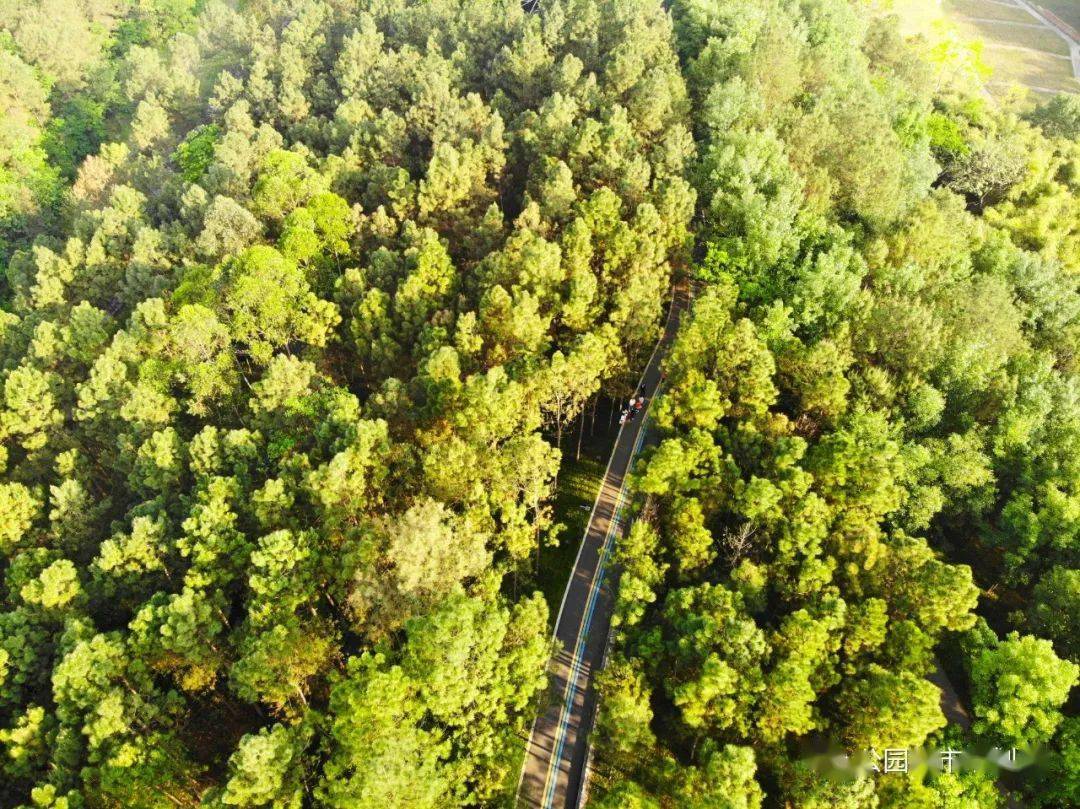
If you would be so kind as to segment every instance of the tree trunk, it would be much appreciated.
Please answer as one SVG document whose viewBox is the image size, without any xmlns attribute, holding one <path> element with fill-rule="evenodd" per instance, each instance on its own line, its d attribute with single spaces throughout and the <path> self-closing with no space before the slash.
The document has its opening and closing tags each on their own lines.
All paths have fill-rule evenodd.
<svg viewBox="0 0 1080 809">
<path fill-rule="evenodd" d="M 590 421 L 590 437 L 594 436 L 595 432 L 595 421 L 596 413 L 599 397 L 599 392 L 593 396 Z"/>
<path fill-rule="evenodd" d="M 556 422 L 556 447 L 561 451 L 561 443 L 563 428 L 563 422 L 562 418 L 560 413 L 560 415 Z"/>
<path fill-rule="evenodd" d="M 576 450 L 575 460 L 580 462 L 582 440 L 584 429 L 584 423 L 585 413 L 583 408 L 580 416 L 579 431 Z"/>
<path fill-rule="evenodd" d="M 556 426 L 556 445 L 560 455 L 559 462 L 556 467 L 553 483 L 553 489 L 557 490 L 561 467 L 563 460 L 561 450 L 562 426 L 561 417 Z"/>
</svg>

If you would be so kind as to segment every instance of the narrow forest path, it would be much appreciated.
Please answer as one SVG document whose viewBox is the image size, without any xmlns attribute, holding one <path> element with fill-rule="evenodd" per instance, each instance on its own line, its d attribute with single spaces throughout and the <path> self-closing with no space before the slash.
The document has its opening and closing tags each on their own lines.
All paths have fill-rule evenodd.
<svg viewBox="0 0 1080 809">
<path fill-rule="evenodd" d="M 575 806 L 584 776 L 588 734 L 595 707 L 594 677 L 602 664 L 615 599 L 610 580 L 605 574 L 626 499 L 626 477 L 645 437 L 646 412 L 620 427 L 555 623 L 554 638 L 559 648 L 549 666 L 551 703 L 538 715 L 530 732 L 518 793 L 518 806 L 547 809 Z M 662 334 L 640 379 L 650 404 L 661 380 L 661 365 L 691 298 L 686 285 L 676 288 Z"/>
<path fill-rule="evenodd" d="M 970 732 L 972 724 L 970 715 L 944 668 L 939 658 L 934 658 L 935 670 L 926 678 L 938 687 L 941 693 L 941 709 L 948 723 L 959 727 L 966 733 Z M 1022 809 L 1019 799 L 998 780 L 997 787 L 1003 798 L 1005 809 Z"/>
</svg>

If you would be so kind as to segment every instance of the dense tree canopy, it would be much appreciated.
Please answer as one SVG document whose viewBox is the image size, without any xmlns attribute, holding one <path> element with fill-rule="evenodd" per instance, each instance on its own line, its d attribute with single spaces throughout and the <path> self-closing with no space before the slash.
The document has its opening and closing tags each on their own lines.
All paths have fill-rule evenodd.
<svg viewBox="0 0 1080 809">
<path fill-rule="evenodd" d="M 0 697 L 0 805 L 15 807 L 467 807 L 511 805 L 525 731 L 544 695 L 550 621 L 537 552 L 561 530 L 552 508 L 565 436 L 601 398 L 624 397 L 653 346 L 671 284 L 690 275 L 696 296 L 665 361 L 665 387 L 650 412 L 657 439 L 632 477 L 639 515 L 614 550 L 619 580 L 611 655 L 598 680 L 598 807 L 997 807 L 1005 797 L 986 772 L 839 781 L 805 762 L 804 748 L 829 741 L 849 751 L 930 745 L 1042 745 L 1047 765 L 1017 788 L 1034 807 L 1076 804 L 1080 736 L 1073 692 L 1080 667 L 1080 145 L 1076 96 L 996 108 L 953 83 L 871 3 L 828 0 L 548 0 L 536 7 L 513 0 L 0 0 Z M 931 673 L 941 666 L 972 713 L 971 729 L 948 725 Z"/>
<path fill-rule="evenodd" d="M 1002 796 L 982 774 L 926 782 L 889 777 L 839 784 L 799 762 L 797 749 L 827 739 L 850 752 L 956 744 L 961 728 L 946 728 L 939 689 L 929 680 L 939 648 L 977 720 L 965 744 L 1029 745 L 1050 743 L 1077 675 L 1075 631 L 1078 556 L 1077 379 L 1077 139 L 1068 128 L 1073 100 L 1062 97 L 1034 110 L 1027 121 L 939 85 L 889 21 L 840 0 L 679 0 L 671 4 L 699 150 L 689 173 L 698 191 L 698 299 L 667 360 L 667 387 L 654 412 L 661 439 L 637 474 L 637 489 L 652 505 L 619 547 L 621 574 L 614 659 L 601 685 L 601 785 L 607 800 L 678 806 L 686 784 L 706 776 L 718 747 L 744 749 L 758 780 L 728 787 L 725 805 L 760 805 L 763 786 L 773 806 L 996 806 Z M 1027 799 L 1053 804 L 1055 789 L 1031 784 Z M 1067 761 L 1071 742 L 1063 735 L 1057 754 Z"/>
<path fill-rule="evenodd" d="M 170 806 L 471 806 L 501 801 L 515 784 L 519 736 L 545 680 L 548 607 L 532 590 L 534 550 L 553 527 L 549 504 L 563 429 L 600 390 L 621 394 L 626 373 L 651 349 L 674 267 L 685 259 L 695 196 L 682 174 L 693 148 L 670 22 L 657 3 L 576 0 L 530 16 L 515 2 L 49 3 L 0 6 L 0 92 L 13 106 L 3 130 L 0 206 L 6 272 L 0 299 L 0 569 L 0 717 L 4 805 Z"/>
</svg>

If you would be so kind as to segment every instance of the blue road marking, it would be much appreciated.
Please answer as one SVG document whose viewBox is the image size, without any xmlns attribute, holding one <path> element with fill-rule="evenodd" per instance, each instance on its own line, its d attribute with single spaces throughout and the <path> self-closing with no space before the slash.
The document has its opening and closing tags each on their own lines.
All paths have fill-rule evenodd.
<svg viewBox="0 0 1080 809">
<path fill-rule="evenodd" d="M 583 663 L 584 646 L 589 632 L 615 533 L 620 523 L 622 511 L 625 504 L 626 477 L 646 435 L 647 413 L 643 418 L 615 503 L 616 507 L 601 549 L 596 574 L 592 583 L 586 610 L 581 623 L 575 645 L 573 661 L 567 684 L 566 694 L 559 721 L 555 751 L 548 768 L 543 805 L 544 809 L 553 809 L 554 793 L 559 778 L 552 776 L 561 760 L 574 699 L 578 690 L 577 682 Z"/>
</svg>

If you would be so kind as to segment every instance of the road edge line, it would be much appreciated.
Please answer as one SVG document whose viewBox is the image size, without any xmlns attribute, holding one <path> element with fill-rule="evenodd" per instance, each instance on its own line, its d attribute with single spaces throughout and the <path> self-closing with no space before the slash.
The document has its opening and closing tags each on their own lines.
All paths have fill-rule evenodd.
<svg viewBox="0 0 1080 809">
<path fill-rule="evenodd" d="M 600 489 L 595 500 L 579 546 L 571 572 L 571 578 L 567 582 L 556 618 L 553 624 L 551 640 L 556 642 L 558 628 L 565 606 L 573 573 L 577 568 L 600 498 L 608 477 L 615 454 L 614 450 L 620 440 L 625 423 L 620 425 L 602 480 Z M 639 388 L 663 340 L 672 317 L 679 292 L 676 286 L 671 285 L 672 296 L 662 330 L 639 379 Z M 533 745 L 534 730 L 540 713 L 531 722 L 529 735 L 526 742 L 525 752 L 514 797 L 514 807 L 519 805 L 526 767 L 530 751 Z M 690 293 L 690 302 L 694 298 Z"/>
</svg>

